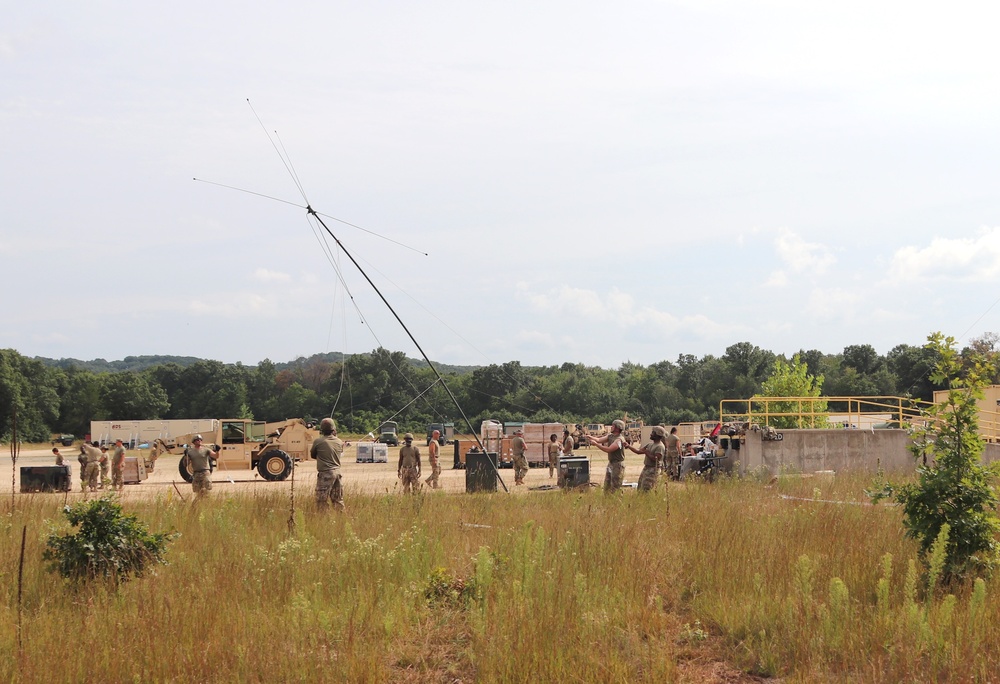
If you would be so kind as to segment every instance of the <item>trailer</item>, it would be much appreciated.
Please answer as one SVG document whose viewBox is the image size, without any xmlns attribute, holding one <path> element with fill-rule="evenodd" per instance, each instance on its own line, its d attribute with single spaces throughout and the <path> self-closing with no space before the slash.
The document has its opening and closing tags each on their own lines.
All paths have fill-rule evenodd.
<svg viewBox="0 0 1000 684">
<path fill-rule="evenodd" d="M 97 441 L 103 445 L 110 445 L 120 438 L 127 448 L 136 449 L 141 444 L 151 444 L 158 439 L 169 441 L 179 435 L 203 433 L 212 434 L 216 432 L 219 423 L 218 419 L 178 419 L 166 420 L 149 420 L 91 421 L 90 440 Z"/>
</svg>

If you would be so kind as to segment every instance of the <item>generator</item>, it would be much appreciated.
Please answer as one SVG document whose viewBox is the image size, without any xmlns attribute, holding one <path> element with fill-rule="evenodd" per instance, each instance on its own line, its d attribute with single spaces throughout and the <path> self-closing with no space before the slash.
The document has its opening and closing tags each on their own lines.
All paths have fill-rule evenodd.
<svg viewBox="0 0 1000 684">
<path fill-rule="evenodd" d="M 20 492 L 24 493 L 37 492 L 67 492 L 71 490 L 71 473 L 70 466 L 65 465 L 61 466 L 24 466 L 20 468 Z"/>
<path fill-rule="evenodd" d="M 465 457 L 466 493 L 481 492 L 497 492 L 497 475 L 498 454 L 494 452 L 468 451 Z"/>
<path fill-rule="evenodd" d="M 356 463 L 386 463 L 388 459 L 388 445 L 376 442 L 358 442 L 356 449 Z"/>
<path fill-rule="evenodd" d="M 590 481 L 590 460 L 588 457 L 576 456 L 564 457 L 559 459 L 559 486 L 565 489 L 572 489 L 581 486 L 589 485 Z"/>
</svg>

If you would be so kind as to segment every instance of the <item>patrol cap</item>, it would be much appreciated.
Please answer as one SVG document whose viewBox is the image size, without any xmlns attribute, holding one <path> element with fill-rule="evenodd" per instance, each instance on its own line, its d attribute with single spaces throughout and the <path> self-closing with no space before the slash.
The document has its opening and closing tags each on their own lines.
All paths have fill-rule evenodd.
<svg viewBox="0 0 1000 684">
<path fill-rule="evenodd" d="M 621 431 L 624 431 L 626 427 L 624 421 L 620 420 L 614 420 L 612 424 L 612 428 L 617 428 Z"/>
<path fill-rule="evenodd" d="M 658 437 L 662 438 L 666 436 L 664 427 L 659 426 L 653 426 L 651 432 L 651 437 Z"/>
<path fill-rule="evenodd" d="M 404 441 L 412 441 L 414 438 L 412 434 L 410 433 L 405 433 L 403 437 Z"/>
</svg>

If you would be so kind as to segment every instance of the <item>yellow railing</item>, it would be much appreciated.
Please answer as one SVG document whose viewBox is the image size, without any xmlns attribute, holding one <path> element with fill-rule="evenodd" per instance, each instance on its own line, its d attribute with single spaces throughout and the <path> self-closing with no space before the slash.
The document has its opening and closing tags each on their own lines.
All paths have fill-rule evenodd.
<svg viewBox="0 0 1000 684">
<path fill-rule="evenodd" d="M 829 420 L 831 416 L 842 417 L 851 427 L 868 428 L 878 424 L 872 418 L 880 414 L 885 419 L 881 421 L 892 427 L 901 427 L 924 424 L 927 420 L 925 410 L 934 404 L 917 399 L 887 396 L 862 396 L 858 397 L 757 397 L 749 399 L 723 399 L 720 403 L 720 422 L 741 422 L 781 428 L 836 427 L 837 423 Z M 986 410 L 981 408 L 979 414 L 979 434 L 988 442 L 1000 442 L 1000 411 Z"/>
<path fill-rule="evenodd" d="M 724 399 L 720 402 L 720 418 L 722 422 L 744 422 L 762 425 L 772 425 L 777 422 L 779 427 L 832 427 L 836 425 L 828 419 L 832 416 L 843 417 L 844 421 L 855 427 L 869 427 L 872 423 L 872 414 L 880 414 L 888 417 L 881 420 L 899 427 L 924 420 L 922 411 L 933 404 L 917 399 L 887 396 L 863 396 L 859 397 L 758 397 L 740 400 Z"/>
</svg>

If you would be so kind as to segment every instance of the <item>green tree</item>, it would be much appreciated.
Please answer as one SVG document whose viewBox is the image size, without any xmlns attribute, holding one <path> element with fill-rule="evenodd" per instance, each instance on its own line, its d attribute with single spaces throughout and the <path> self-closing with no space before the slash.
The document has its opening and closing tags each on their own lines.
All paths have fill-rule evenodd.
<svg viewBox="0 0 1000 684">
<path fill-rule="evenodd" d="M 172 533 L 150 533 L 145 524 L 132 515 L 125 515 L 120 505 L 108 497 L 81 502 L 65 507 L 64 512 L 71 525 L 79 528 L 78 532 L 63 534 L 53 533 L 48 537 L 43 557 L 50 565 L 50 569 L 77 583 L 95 579 L 105 579 L 116 585 L 135 576 L 139 576 L 152 564 L 165 563 L 166 546 L 176 535 Z"/>
<path fill-rule="evenodd" d="M 826 402 L 800 399 L 820 397 L 824 378 L 810 374 L 807 366 L 797 353 L 789 363 L 780 358 L 775 360 L 772 373 L 762 384 L 761 392 L 755 397 L 789 397 L 790 401 L 772 401 L 766 402 L 769 415 L 768 423 L 775 428 L 803 428 L 826 427 L 828 423 L 825 414 L 827 410 Z"/>
<path fill-rule="evenodd" d="M 155 380 L 145 374 L 134 373 L 130 371 L 104 374 L 100 389 L 101 414 L 104 419 L 121 420 L 142 420 L 155 419 L 166 415 L 169 405 L 166 393 Z"/>
<path fill-rule="evenodd" d="M 970 350 L 963 356 L 956 352 L 954 338 L 935 333 L 929 336 L 927 346 L 938 360 L 930 380 L 947 388 L 947 400 L 928 409 L 926 426 L 916 429 L 912 452 L 920 461 L 917 482 L 905 484 L 893 490 L 891 486 L 876 494 L 875 499 L 891 496 L 903 507 L 905 533 L 919 543 L 921 556 L 926 562 L 944 526 L 948 526 L 943 576 L 945 580 L 989 573 L 996 564 L 998 550 L 996 536 L 1000 530 L 1000 522 L 996 510 L 998 501 L 993 474 L 980 460 L 985 445 L 978 433 L 978 401 L 983 395 L 983 389 L 996 372 L 996 354 Z"/>
</svg>

